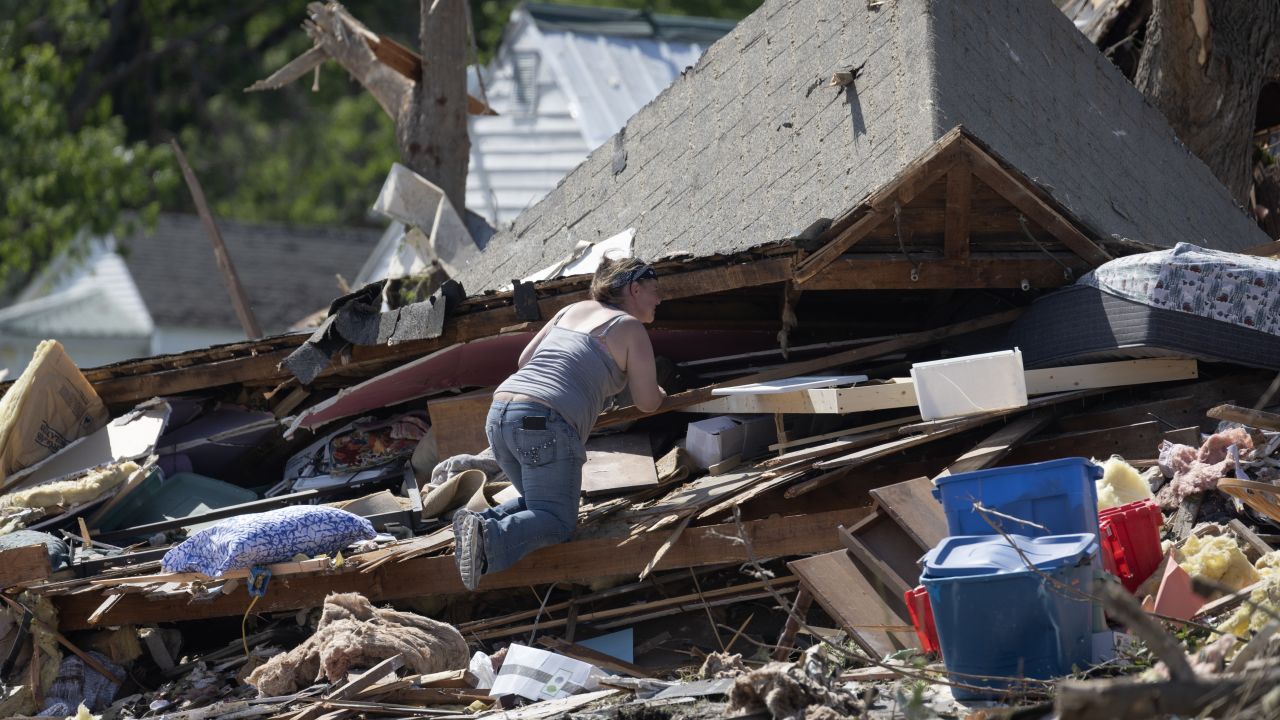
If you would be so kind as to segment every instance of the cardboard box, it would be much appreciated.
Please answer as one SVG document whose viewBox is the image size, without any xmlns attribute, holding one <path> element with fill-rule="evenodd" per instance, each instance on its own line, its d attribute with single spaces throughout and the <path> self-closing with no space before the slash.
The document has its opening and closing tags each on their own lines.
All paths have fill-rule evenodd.
<svg viewBox="0 0 1280 720">
<path fill-rule="evenodd" d="M 772 415 L 741 415 L 737 416 L 716 416 L 689 424 L 686 437 L 686 449 L 699 468 L 705 469 L 736 455 L 745 460 L 766 452 L 769 445 L 776 441 L 776 429 Z"/>
</svg>

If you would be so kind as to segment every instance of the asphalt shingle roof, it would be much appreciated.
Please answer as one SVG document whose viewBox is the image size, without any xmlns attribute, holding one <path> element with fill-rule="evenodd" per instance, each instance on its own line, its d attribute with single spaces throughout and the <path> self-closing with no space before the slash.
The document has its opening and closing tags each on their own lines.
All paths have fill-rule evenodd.
<svg viewBox="0 0 1280 720">
<path fill-rule="evenodd" d="M 837 218 L 894 177 L 952 127 L 961 125 L 1048 192 L 1096 238 L 1109 242 L 1127 239 L 1168 248 L 1182 240 L 1221 249 L 1242 249 L 1268 240 L 1205 167 L 1178 142 L 1164 119 L 1049 0 L 897 0 L 881 3 L 841 0 L 769 0 L 708 50 L 697 65 L 634 116 L 617 136 L 592 153 L 557 188 L 496 235 L 482 257 L 459 278 L 470 293 L 495 289 L 564 258 L 580 240 L 603 240 L 629 227 L 637 228 L 636 255 L 649 259 L 685 253 L 700 257 L 741 251 L 792 237 L 818 218 Z M 861 68 L 851 88 L 826 87 L 834 70 Z"/>
<path fill-rule="evenodd" d="M 335 277 L 337 273 L 352 281 L 377 243 L 382 232 L 374 229 L 298 226 L 218 220 L 218 225 L 232 261 L 258 323 L 267 334 L 280 333 L 308 314 L 325 307 L 341 293 Z M 162 214 L 154 231 L 120 239 L 121 252 L 156 325 L 176 325 L 238 329 L 240 325 L 206 232 L 198 215 Z"/>
</svg>

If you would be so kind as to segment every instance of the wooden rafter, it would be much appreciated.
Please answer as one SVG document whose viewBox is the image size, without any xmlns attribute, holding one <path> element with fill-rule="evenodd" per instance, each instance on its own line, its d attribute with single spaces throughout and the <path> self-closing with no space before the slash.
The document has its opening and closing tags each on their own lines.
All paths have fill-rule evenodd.
<svg viewBox="0 0 1280 720">
<path fill-rule="evenodd" d="M 945 175 L 959 158 L 962 129 L 958 126 L 938 139 L 926 152 L 886 185 L 871 195 L 855 212 L 862 212 L 861 217 L 821 248 L 800 262 L 796 267 L 795 278 L 798 283 L 805 283 L 838 258 L 882 222 L 893 215 L 894 207 L 908 204 L 923 190 Z"/>
<path fill-rule="evenodd" d="M 967 134 L 960 139 L 966 156 L 971 162 L 974 174 L 1021 211 L 1027 218 L 1041 226 L 1065 246 L 1085 260 L 1092 266 L 1102 265 L 1113 257 L 1087 237 L 1048 203 L 1029 187 L 1031 183 L 1015 171 L 1006 168 Z"/>
<path fill-rule="evenodd" d="M 821 248 L 797 264 L 796 280 L 808 289 L 812 281 L 850 248 L 871 234 L 893 215 L 895 205 L 905 206 L 926 188 L 946 177 L 944 243 L 945 259 L 953 262 L 969 258 L 974 183 L 980 181 L 1013 206 L 1030 221 L 1041 227 L 1092 268 L 1113 258 L 1060 213 L 1026 177 L 1002 163 L 961 127 L 957 126 L 943 136 L 893 180 L 872 195 L 846 216 L 856 218 Z M 925 260 L 921 263 L 926 267 L 937 260 Z M 914 284 L 907 287 L 920 288 L 924 286 Z"/>
<path fill-rule="evenodd" d="M 972 186 L 972 173 L 971 164 L 968 157 L 962 157 L 947 174 L 944 246 L 946 258 L 953 260 L 959 260 L 969 257 L 970 251 L 969 245 Z"/>
</svg>

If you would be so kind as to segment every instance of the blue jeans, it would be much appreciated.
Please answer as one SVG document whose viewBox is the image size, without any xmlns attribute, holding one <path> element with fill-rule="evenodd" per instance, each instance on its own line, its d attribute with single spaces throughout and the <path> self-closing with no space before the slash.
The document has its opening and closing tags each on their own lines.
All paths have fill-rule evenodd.
<svg viewBox="0 0 1280 720">
<path fill-rule="evenodd" d="M 486 421 L 486 434 L 498 464 L 522 496 L 481 513 L 487 574 L 507 569 L 533 550 L 569 540 L 576 529 L 581 490 L 582 468 L 586 458 L 584 446 L 577 433 L 556 411 L 535 402 L 493 402 Z M 545 416 L 545 429 L 525 429 L 524 418 L 530 416 Z"/>
</svg>

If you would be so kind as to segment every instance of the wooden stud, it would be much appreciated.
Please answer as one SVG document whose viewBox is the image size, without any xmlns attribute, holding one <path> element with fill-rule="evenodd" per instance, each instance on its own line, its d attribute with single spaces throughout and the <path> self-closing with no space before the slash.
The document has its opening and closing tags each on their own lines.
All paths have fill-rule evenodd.
<svg viewBox="0 0 1280 720">
<path fill-rule="evenodd" d="M 968 159 L 964 158 L 953 166 L 947 175 L 946 197 L 945 233 L 944 238 L 945 254 L 948 259 L 963 259 L 969 257 L 969 234 L 972 181 L 972 173 Z"/>
</svg>

